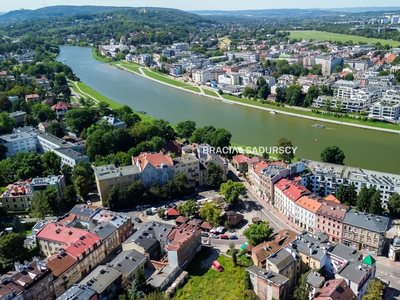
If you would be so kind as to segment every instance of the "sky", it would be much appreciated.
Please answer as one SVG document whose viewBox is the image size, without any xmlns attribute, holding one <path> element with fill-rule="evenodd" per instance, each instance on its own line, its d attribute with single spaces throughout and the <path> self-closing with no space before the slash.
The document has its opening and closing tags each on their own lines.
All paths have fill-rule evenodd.
<svg viewBox="0 0 400 300">
<path fill-rule="evenodd" d="M 346 0 L 327 1 L 305 0 L 292 0 L 278 1 L 274 0 L 260 1 L 261 0 L 248 2 L 241 0 L 218 0 L 220 1 L 210 0 L 193 1 L 183 0 L 147 0 L 143 1 L 115 0 L 111 1 L 107 0 L 13 0 L 15 1 L 0 0 L 0 12 L 5 12 L 22 8 L 29 9 L 36 9 L 44 6 L 67 5 L 92 5 L 115 6 L 127 6 L 134 7 L 143 6 L 164 7 L 175 8 L 183 10 L 233 10 L 256 9 L 287 8 L 333 8 L 354 7 L 391 6 L 399 6 L 398 0 L 386 0 L 383 4 L 374 0 L 354 0 L 350 1 Z"/>
</svg>

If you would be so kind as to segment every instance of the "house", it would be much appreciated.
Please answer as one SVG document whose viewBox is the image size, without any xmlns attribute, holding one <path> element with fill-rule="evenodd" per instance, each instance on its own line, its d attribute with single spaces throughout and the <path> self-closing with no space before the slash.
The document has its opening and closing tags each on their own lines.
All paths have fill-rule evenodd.
<svg viewBox="0 0 400 300">
<path fill-rule="evenodd" d="M 225 223 L 229 224 L 229 226 L 230 228 L 235 227 L 237 227 L 239 223 L 241 223 L 244 218 L 245 217 L 241 214 L 236 212 L 230 211 L 226 212 L 222 217 L 224 221 L 225 219 Z"/>
<path fill-rule="evenodd" d="M 121 277 L 122 274 L 118 271 L 108 266 L 103 265 L 99 265 L 99 266 L 86 276 L 80 283 L 81 285 L 85 285 L 95 290 L 98 295 L 99 299 L 111 299 L 115 298 L 118 294 L 117 293 L 120 287 Z"/>
<path fill-rule="evenodd" d="M 13 112 L 9 114 L 9 118 L 10 117 L 14 118 L 17 122 L 17 123 L 19 126 L 24 124 L 24 120 L 26 113 L 27 112 L 21 111 L 15 111 L 17 112 Z"/>
<path fill-rule="evenodd" d="M 44 220 L 39 220 L 31 229 L 32 233 L 27 235 L 25 240 L 24 243 L 24 247 L 31 249 L 35 247 L 36 247 L 36 234 L 49 222 Z"/>
<path fill-rule="evenodd" d="M 31 103 L 38 103 L 40 102 L 40 98 L 38 94 L 29 94 L 25 96 L 25 101 Z"/>
<path fill-rule="evenodd" d="M 122 213 L 118 213 L 110 211 L 105 210 L 101 210 L 99 213 L 94 215 L 89 222 L 89 226 L 90 230 L 94 228 L 93 227 L 103 223 L 109 223 L 117 228 L 117 237 L 120 243 L 123 243 L 127 238 L 131 236 L 134 230 L 133 228 L 132 219 L 130 215 Z"/>
<path fill-rule="evenodd" d="M 360 252 L 352 248 L 341 243 L 338 243 L 329 249 L 326 259 L 325 268 L 326 273 L 330 278 L 334 278 L 335 274 L 339 273 L 349 262 L 360 262 L 363 258 L 363 254 Z"/>
<path fill-rule="evenodd" d="M 105 254 L 106 256 L 112 252 L 114 250 L 120 245 L 120 241 L 118 237 L 118 231 L 117 227 L 110 223 L 101 223 L 98 225 L 93 229 L 91 231 L 101 238 L 103 245 L 104 243 L 105 249 Z"/>
<path fill-rule="evenodd" d="M 178 281 L 180 276 L 182 275 L 186 277 L 187 279 L 188 275 L 187 272 L 183 271 L 183 273 L 179 266 L 175 266 L 175 267 L 168 265 L 164 265 L 150 276 L 146 283 L 151 285 L 156 289 L 162 291 L 166 290 L 168 286 L 172 285 L 177 281 Z"/>
<path fill-rule="evenodd" d="M 315 271 L 312 270 L 308 272 L 307 277 L 307 282 L 312 288 L 311 292 L 310 293 L 310 298 L 312 298 L 323 286 L 325 282 L 325 278 L 319 273 Z"/>
<path fill-rule="evenodd" d="M 343 223 L 343 235 L 342 242 L 346 245 L 350 246 L 358 250 L 367 251 L 372 254 L 381 255 L 385 244 L 386 235 L 386 231 L 388 228 L 390 220 L 388 217 L 369 214 L 353 210 L 349 210 L 346 214 Z"/>
<path fill-rule="evenodd" d="M 295 209 L 294 218 L 294 223 L 298 225 L 306 230 L 311 232 L 315 231 L 315 226 L 316 214 L 322 205 L 322 198 L 313 194 L 309 194 L 301 197 L 296 201 L 295 200 L 295 204 L 294 211 Z"/>
<path fill-rule="evenodd" d="M 46 262 L 42 260 L 38 257 L 34 257 L 32 261 L 24 261 L 23 264 L 18 262 L 14 263 L 14 271 L 10 271 L 5 274 L 1 277 L 1 284 L 7 284 L 7 282 L 12 282 L 17 285 L 21 287 L 23 291 L 23 298 L 26 299 L 38 300 L 43 299 L 51 299 L 55 297 L 54 289 L 51 283 L 52 281 L 52 277 L 51 270 L 47 266 Z M 16 294 L 19 289 L 17 288 L 18 289 L 15 290 Z"/>
<path fill-rule="evenodd" d="M 53 283 L 56 297 L 60 296 L 63 293 L 70 287 L 81 279 L 81 275 L 78 268 L 78 259 L 69 254 L 64 251 L 60 252 L 51 256 L 46 260 L 48 268 L 51 270 L 53 277 Z"/>
<path fill-rule="evenodd" d="M 290 244 L 296 237 L 296 233 L 288 229 L 284 229 L 276 233 L 272 236 L 266 241 L 254 247 L 251 251 L 252 258 L 255 265 L 265 269 L 266 265 L 266 260 L 271 254 L 275 252 L 281 248 L 286 246 Z"/>
<path fill-rule="evenodd" d="M 2 207 L 8 210 L 17 211 L 24 211 L 30 208 L 31 203 L 32 199 L 34 193 L 29 180 L 25 181 L 19 181 L 8 185 L 5 189 L 4 193 L 0 197 Z"/>
<path fill-rule="evenodd" d="M 87 285 L 75 284 L 72 286 L 60 296 L 56 299 L 59 300 L 68 300 L 72 299 L 77 300 L 99 300 L 99 298 L 96 291 Z"/>
<path fill-rule="evenodd" d="M 165 155 L 161 152 L 159 153 L 155 153 L 145 152 L 136 157 L 132 157 L 132 164 L 138 167 L 141 173 L 141 177 L 142 181 L 145 185 L 149 186 L 155 182 L 161 185 L 165 185 L 168 180 L 172 180 L 174 175 L 174 163 L 170 155 Z"/>
<path fill-rule="evenodd" d="M 288 278 L 280 274 L 271 271 L 267 271 L 259 266 L 252 266 L 245 269 L 250 276 L 251 287 L 258 296 L 260 300 L 268 300 L 272 299 L 281 300 L 285 300 L 289 299 L 290 291 L 289 282 Z"/>
<path fill-rule="evenodd" d="M 141 179 L 141 171 L 136 165 L 132 165 L 123 167 L 117 167 L 112 164 L 93 168 L 94 171 L 97 189 L 101 201 L 104 203 L 107 201 L 108 193 L 109 190 L 114 187 L 120 187 L 132 184 L 132 183 Z"/>
<path fill-rule="evenodd" d="M 184 173 L 188 179 L 190 188 L 191 187 L 195 187 L 203 185 L 203 182 L 200 177 L 200 165 L 199 161 L 196 157 L 192 155 L 187 155 L 189 156 L 178 157 L 172 158 L 174 170 L 174 175 L 182 173 Z"/>
<path fill-rule="evenodd" d="M 327 200 L 329 196 L 324 199 L 321 205 L 316 214 L 316 223 L 315 229 L 324 231 L 328 235 L 331 242 L 342 242 L 342 237 L 343 223 L 347 210 L 348 212 L 349 207 L 345 205 L 339 203 L 335 201 L 331 201 Z M 336 198 L 332 196 L 329 199 L 335 198 L 337 200 Z"/>
<path fill-rule="evenodd" d="M 169 208 L 166 212 L 166 216 L 169 218 L 175 218 L 179 217 L 179 213 L 177 209 L 172 207 L 173 208 Z"/>
<path fill-rule="evenodd" d="M 135 250 L 126 250 L 128 251 L 123 251 L 116 256 L 108 265 L 122 274 L 128 274 L 134 277 L 136 273 L 139 269 L 144 269 L 145 264 L 148 260 L 147 257 Z"/>
<path fill-rule="evenodd" d="M 71 110 L 72 108 L 72 107 L 65 103 L 61 101 L 55 104 L 56 105 L 51 106 L 51 109 L 56 112 L 58 118 L 64 118 L 67 111 Z"/>
<path fill-rule="evenodd" d="M 103 116 L 101 119 L 101 121 L 106 121 L 107 123 L 108 124 L 114 127 L 114 129 L 126 129 L 126 123 L 112 116 Z"/>
<path fill-rule="evenodd" d="M 182 155 L 182 147 L 178 142 L 174 141 L 170 141 L 165 143 L 161 151 L 162 151 L 164 155 L 170 153 L 175 157 L 181 157 Z"/>
<path fill-rule="evenodd" d="M 95 206 L 91 206 L 83 204 L 76 204 L 70 211 L 68 215 L 70 215 L 75 216 L 74 221 L 70 223 L 68 223 L 68 226 L 73 227 L 89 229 L 91 224 L 91 222 L 95 216 L 101 212 L 100 208 Z M 57 221 L 60 223 L 63 221 L 63 217 Z"/>
<path fill-rule="evenodd" d="M 179 217 L 175 219 L 175 222 L 178 226 L 185 223 L 190 219 L 188 218 L 183 216 L 179 216 Z"/>
<path fill-rule="evenodd" d="M 171 267 L 180 266 L 183 270 L 187 265 L 201 249 L 202 245 L 201 240 L 201 231 L 199 227 L 187 224 L 181 224 L 180 226 L 172 230 L 167 237 L 167 244 L 166 244 L 168 256 L 168 262 Z"/>
<path fill-rule="evenodd" d="M 246 170 L 247 172 L 248 168 L 247 162 L 250 158 L 247 155 L 241 154 L 232 157 L 232 163 L 236 170 L 238 171 L 242 171 Z"/>
<path fill-rule="evenodd" d="M 312 300 L 355 300 L 356 296 L 352 290 L 348 285 L 344 279 L 334 279 L 326 282 L 323 288 L 321 288 L 319 292 L 317 292 Z"/>
</svg>

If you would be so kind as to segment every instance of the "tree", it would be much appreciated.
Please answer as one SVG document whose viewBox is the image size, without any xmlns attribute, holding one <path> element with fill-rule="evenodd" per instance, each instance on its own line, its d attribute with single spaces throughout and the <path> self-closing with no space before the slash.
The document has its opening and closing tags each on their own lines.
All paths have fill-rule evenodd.
<svg viewBox="0 0 400 300">
<path fill-rule="evenodd" d="M 0 94 L 0 113 L 6 111 L 4 112 L 8 112 L 10 111 L 12 107 L 12 103 L 5 94 Z"/>
<path fill-rule="evenodd" d="M 246 196 L 247 194 L 247 190 L 243 183 L 241 182 L 234 182 L 231 180 L 229 180 L 225 183 L 221 184 L 219 194 L 223 195 L 224 199 L 226 203 L 232 203 L 236 202 L 239 198 L 241 196 Z"/>
<path fill-rule="evenodd" d="M 4 269 L 12 266 L 14 262 L 21 261 L 25 256 L 28 250 L 24 246 L 25 234 L 10 233 L 0 237 L 0 262 Z"/>
<path fill-rule="evenodd" d="M 185 173 L 179 173 L 175 175 L 174 176 L 173 181 L 174 187 L 179 194 L 181 195 L 185 194 L 188 188 L 190 187 L 188 179 Z"/>
<path fill-rule="evenodd" d="M 374 300 L 383 299 L 384 292 L 386 287 L 385 286 L 379 279 L 373 279 L 375 280 L 371 280 L 368 287 L 367 292 L 363 297 L 362 300 Z"/>
<path fill-rule="evenodd" d="M 255 90 L 249 87 L 245 87 L 243 94 L 243 97 L 247 98 L 251 98 L 255 96 L 256 94 L 256 92 L 254 91 Z"/>
<path fill-rule="evenodd" d="M 266 160 L 270 159 L 269 158 L 269 153 L 267 152 L 263 152 L 262 157 Z"/>
<path fill-rule="evenodd" d="M 219 188 L 223 180 L 222 178 L 224 170 L 223 172 L 223 168 L 218 165 L 217 165 L 213 162 L 209 162 L 209 165 L 208 163 L 207 167 L 206 184 L 211 187 L 215 188 Z"/>
<path fill-rule="evenodd" d="M 270 93 L 270 89 L 269 89 L 268 85 L 265 85 L 261 87 L 258 92 L 258 97 L 265 100 L 266 99 L 267 99 Z"/>
<path fill-rule="evenodd" d="M 4 134 L 11 133 L 14 127 L 15 128 L 17 126 L 17 122 L 15 118 L 10 117 L 9 113 L 4 111 L 0 113 L 0 133 Z"/>
<path fill-rule="evenodd" d="M 202 218 L 206 219 L 207 222 L 211 222 L 215 226 L 219 225 L 220 221 L 220 217 L 222 210 L 219 204 L 214 200 L 213 201 L 207 202 L 200 208 L 199 214 Z"/>
<path fill-rule="evenodd" d="M 338 65 L 334 68 L 333 74 L 334 73 L 339 73 L 343 71 L 343 70 L 342 66 Z"/>
<path fill-rule="evenodd" d="M 370 206 L 368 212 L 372 214 L 381 215 L 384 210 L 382 206 L 381 196 L 381 192 L 380 190 L 376 190 L 372 196 Z"/>
<path fill-rule="evenodd" d="M 307 277 L 308 273 L 304 273 L 306 274 L 302 274 L 297 285 L 297 289 L 295 290 L 293 295 L 294 300 L 300 300 L 309 299 L 309 296 L 312 290 L 312 286 L 307 282 Z"/>
<path fill-rule="evenodd" d="M 63 202 L 62 202 L 65 209 L 68 209 L 74 206 L 77 202 L 77 194 L 74 185 L 67 185 L 65 189 L 63 195 Z"/>
<path fill-rule="evenodd" d="M 257 85 L 258 85 L 260 89 L 266 85 L 267 85 L 266 81 L 264 77 L 259 77 L 257 80 Z"/>
<path fill-rule="evenodd" d="M 179 213 L 184 215 L 187 217 L 189 217 L 193 215 L 197 212 L 199 207 L 198 203 L 194 200 L 188 200 L 183 204 L 179 204 L 177 208 Z"/>
<path fill-rule="evenodd" d="M 157 210 L 157 216 L 162 219 L 163 217 L 164 219 L 165 213 L 165 209 L 163 208 L 161 208 Z M 179 209 L 179 206 L 178 207 Z"/>
<path fill-rule="evenodd" d="M 344 80 L 351 81 L 355 80 L 354 79 L 354 77 L 353 73 L 349 73 L 344 76 Z"/>
<path fill-rule="evenodd" d="M 51 134 L 60 138 L 64 137 L 65 133 L 64 134 L 64 129 L 62 123 L 52 122 L 51 122 L 47 128 L 47 131 Z"/>
<path fill-rule="evenodd" d="M 223 128 L 219 128 L 213 132 L 210 141 L 210 146 L 217 148 L 224 149 L 222 148 L 228 147 L 230 146 L 230 142 L 232 135 L 229 131 Z"/>
<path fill-rule="evenodd" d="M 26 114 L 24 118 L 24 125 L 26 126 L 30 126 L 37 127 L 39 123 L 39 122 L 36 118 L 29 114 Z"/>
<path fill-rule="evenodd" d="M 89 191 L 89 182 L 88 178 L 81 176 L 77 176 L 74 182 L 75 189 L 78 195 L 84 198 L 88 195 Z"/>
<path fill-rule="evenodd" d="M 236 254 L 235 245 L 232 241 L 229 245 L 230 251 L 231 251 L 232 261 L 235 268 L 237 265 L 237 259 Z"/>
<path fill-rule="evenodd" d="M 285 95 L 286 103 L 287 103 L 292 106 L 298 106 L 302 104 L 302 97 L 301 86 L 299 85 L 290 85 L 285 91 Z"/>
<path fill-rule="evenodd" d="M 31 107 L 31 113 L 33 116 L 34 117 L 42 122 L 44 122 L 48 120 L 53 120 L 57 118 L 57 116 L 56 112 L 51 109 L 50 107 L 45 104 L 39 103 L 35 104 Z"/>
<path fill-rule="evenodd" d="M 278 155 L 277 155 L 279 160 L 280 159 L 286 162 L 290 162 L 292 161 L 294 157 L 294 153 L 293 146 L 291 140 L 289 140 L 285 138 L 282 138 L 278 140 L 278 142 L 277 146 L 279 150 Z"/>
<path fill-rule="evenodd" d="M 96 123 L 99 118 L 97 111 L 93 108 L 89 108 L 85 107 L 84 108 L 76 109 L 71 110 L 66 113 L 65 117 L 66 125 L 73 131 L 79 133 L 85 128 L 89 128 L 91 125 Z"/>
<path fill-rule="evenodd" d="M 41 158 L 43 165 L 44 171 L 43 175 L 47 176 L 52 175 L 60 175 L 61 173 L 61 158 L 51 151 L 44 153 Z"/>
<path fill-rule="evenodd" d="M 397 193 L 393 193 L 390 197 L 388 201 L 388 208 L 391 214 L 395 216 L 396 216 L 400 215 L 400 195 Z"/>
<path fill-rule="evenodd" d="M 330 146 L 326 148 L 321 152 L 321 159 L 323 162 L 335 164 L 344 165 L 345 154 L 344 153 L 339 147 L 335 146 Z"/>
<path fill-rule="evenodd" d="M 183 121 L 178 123 L 176 127 L 176 131 L 178 136 L 187 140 L 191 137 L 196 128 L 196 123 L 193 121 L 189 120 L 187 121 Z"/>
<path fill-rule="evenodd" d="M 31 213 L 32 217 L 40 219 L 44 219 L 45 217 L 49 215 L 53 215 L 53 211 L 50 202 L 49 204 L 49 199 L 45 196 L 43 192 L 35 192 L 33 195 L 32 199 L 31 208 L 32 212 Z"/>
<path fill-rule="evenodd" d="M 308 90 L 304 100 L 303 102 L 303 106 L 306 107 L 307 107 L 311 106 L 314 100 L 318 98 L 320 92 L 319 88 L 313 85 L 308 89 Z"/>
<path fill-rule="evenodd" d="M 3 143 L 0 143 L 0 160 L 5 159 L 6 159 L 6 155 L 8 151 L 7 145 L 6 147 Z"/>
<path fill-rule="evenodd" d="M 350 183 L 350 184 L 347 188 L 347 203 L 352 206 L 355 206 L 357 202 L 357 192 L 354 183 Z"/>
<path fill-rule="evenodd" d="M 25 231 L 25 229 L 23 225 L 22 225 L 20 220 L 18 216 L 17 216 L 13 218 L 12 225 L 12 229 L 14 233 L 24 233 Z"/>
<path fill-rule="evenodd" d="M 216 129 L 212 126 L 206 126 L 202 128 L 197 128 L 193 133 L 191 139 L 190 137 L 191 142 L 202 144 L 203 143 L 210 144 L 212 134 L 214 133 Z"/>
<path fill-rule="evenodd" d="M 258 223 L 252 224 L 243 232 L 243 234 L 248 240 L 249 244 L 255 246 L 268 239 L 273 232 L 274 228 L 270 227 L 269 222 L 267 222 L 263 221 Z"/>
<path fill-rule="evenodd" d="M 364 212 L 368 212 L 369 210 L 371 198 L 371 191 L 374 195 L 375 191 L 375 187 L 368 189 L 367 186 L 363 186 L 360 191 L 357 198 L 357 210 Z"/>
</svg>

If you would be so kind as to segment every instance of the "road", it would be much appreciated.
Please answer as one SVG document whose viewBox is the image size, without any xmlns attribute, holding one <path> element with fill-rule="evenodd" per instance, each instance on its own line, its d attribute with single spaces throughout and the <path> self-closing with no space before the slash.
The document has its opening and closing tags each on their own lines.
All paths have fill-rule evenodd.
<svg viewBox="0 0 400 300">
<path fill-rule="evenodd" d="M 392 293 L 391 297 L 392 298 L 388 297 L 384 299 L 400 299 L 400 269 L 377 263 L 376 265 L 377 267 L 376 277 L 382 280 L 383 282 L 388 283 Z"/>
</svg>

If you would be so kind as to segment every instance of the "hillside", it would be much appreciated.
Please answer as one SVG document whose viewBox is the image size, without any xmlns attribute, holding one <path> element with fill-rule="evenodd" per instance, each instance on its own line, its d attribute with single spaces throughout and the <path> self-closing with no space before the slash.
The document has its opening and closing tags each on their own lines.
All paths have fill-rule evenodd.
<svg viewBox="0 0 400 300">
<path fill-rule="evenodd" d="M 91 14 L 107 12 L 118 9 L 121 9 L 121 7 L 104 6 L 51 6 L 33 10 L 18 10 L 12 11 L 5 13 L 0 13 L 0 22 L 4 23 L 17 22 L 25 20 L 32 20 L 51 17 L 57 17 L 61 16 L 74 15 Z"/>
</svg>

